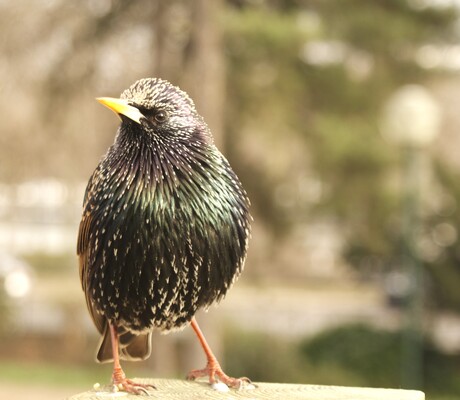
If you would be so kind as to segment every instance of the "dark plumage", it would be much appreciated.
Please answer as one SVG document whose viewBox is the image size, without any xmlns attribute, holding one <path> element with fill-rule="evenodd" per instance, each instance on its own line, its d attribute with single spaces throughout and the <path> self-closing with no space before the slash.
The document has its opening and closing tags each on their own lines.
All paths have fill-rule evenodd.
<svg viewBox="0 0 460 400">
<path fill-rule="evenodd" d="M 213 143 L 211 132 L 186 93 L 166 81 L 158 79 L 141 79 L 123 92 L 120 99 L 98 99 L 119 114 L 122 120 L 114 143 L 100 162 L 89 181 L 84 198 L 84 209 L 79 231 L 77 249 L 80 261 L 80 276 L 89 311 L 97 328 L 103 337 L 97 357 L 99 361 L 115 361 L 113 380 L 115 384 L 121 384 L 125 390 L 137 393 L 143 390 L 142 386 L 126 379 L 122 373 L 117 372 L 118 353 L 124 359 L 144 359 L 150 355 L 150 333 L 154 328 L 165 332 L 183 327 L 192 321 L 192 326 L 200 337 L 199 330 L 193 317 L 199 308 L 206 308 L 223 297 L 242 270 L 246 254 L 250 229 L 249 201 L 240 182 L 227 161 Z M 192 371 L 191 379 L 208 373 L 212 383 L 214 372 L 225 382 L 233 386 L 242 384 L 242 380 L 227 381 L 216 360 L 218 371 Z M 208 355 L 208 365 L 213 361 Z"/>
</svg>

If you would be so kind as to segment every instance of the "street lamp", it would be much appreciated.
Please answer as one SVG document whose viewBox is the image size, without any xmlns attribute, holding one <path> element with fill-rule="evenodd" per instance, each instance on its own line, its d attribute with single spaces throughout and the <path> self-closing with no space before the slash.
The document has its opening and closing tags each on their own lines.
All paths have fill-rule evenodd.
<svg viewBox="0 0 460 400">
<path fill-rule="evenodd" d="M 423 87 L 419 85 L 405 85 L 394 93 L 387 102 L 383 111 L 383 117 L 381 123 L 381 131 L 384 138 L 391 142 L 396 144 L 413 148 L 421 148 L 425 147 L 433 142 L 439 132 L 441 120 L 441 112 L 438 104 L 431 94 Z"/>
<path fill-rule="evenodd" d="M 435 100 L 424 87 L 417 85 L 406 85 L 395 92 L 385 105 L 380 128 L 383 137 L 389 141 L 402 147 L 404 152 L 403 207 L 403 223 L 402 227 L 403 239 L 403 266 L 411 284 L 407 295 L 406 316 L 404 331 L 402 363 L 402 385 L 406 388 L 421 388 L 422 384 L 423 349 L 422 344 L 423 295 L 423 270 L 417 252 L 415 235 L 420 224 L 419 205 L 419 196 L 423 149 L 433 142 L 440 130 L 441 118 L 440 108 Z"/>
</svg>

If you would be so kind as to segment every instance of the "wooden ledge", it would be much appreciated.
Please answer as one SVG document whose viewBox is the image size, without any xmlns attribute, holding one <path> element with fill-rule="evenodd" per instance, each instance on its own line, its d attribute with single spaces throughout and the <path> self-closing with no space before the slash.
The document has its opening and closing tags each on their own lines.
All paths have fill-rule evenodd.
<svg viewBox="0 0 460 400">
<path fill-rule="evenodd" d="M 264 383 L 256 383 L 257 388 L 245 390 L 231 390 L 227 392 L 223 392 L 212 389 L 206 382 L 193 382 L 182 380 L 158 379 L 136 379 L 137 382 L 154 384 L 158 390 L 153 390 L 150 398 L 173 400 L 177 399 L 198 400 L 217 399 L 221 400 L 232 399 L 273 399 L 288 400 L 292 399 L 315 400 L 425 400 L 424 392 L 409 390 L 366 388 L 311 385 Z M 130 395 L 124 392 L 114 393 L 92 390 L 70 397 L 69 400 L 104 400 L 114 398 L 120 398 L 128 400 L 137 400 L 149 397 Z"/>
</svg>

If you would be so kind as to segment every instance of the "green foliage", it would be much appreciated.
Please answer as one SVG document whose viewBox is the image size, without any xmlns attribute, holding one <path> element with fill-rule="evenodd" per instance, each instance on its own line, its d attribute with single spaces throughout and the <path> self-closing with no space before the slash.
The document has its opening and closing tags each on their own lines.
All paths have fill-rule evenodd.
<svg viewBox="0 0 460 400">
<path fill-rule="evenodd" d="M 329 365 L 323 366 L 313 365 L 307 360 L 300 357 L 296 342 L 287 341 L 277 336 L 254 332 L 248 332 L 230 329 L 226 331 L 224 353 L 225 369 L 235 376 L 244 375 L 249 376 L 252 380 L 266 382 L 317 383 L 340 385 L 362 385 L 365 383 L 356 374 L 350 373 L 345 369 Z"/>
<path fill-rule="evenodd" d="M 433 260 L 429 260 L 425 262 L 426 268 L 430 279 L 433 299 L 439 307 L 456 310 L 460 310 L 460 254 L 459 249 L 460 239 L 458 233 L 460 230 L 460 174 L 456 171 L 449 168 L 442 162 L 438 162 L 435 166 L 435 173 L 440 186 L 440 204 L 437 210 L 430 217 L 426 222 L 425 230 L 429 233 L 430 240 L 440 254 Z M 453 239 L 445 244 L 442 239 L 436 239 L 436 229 L 443 224 L 451 228 L 454 235 Z"/>
<path fill-rule="evenodd" d="M 352 325 L 341 327 L 324 332 L 311 340 L 307 340 L 300 344 L 299 348 L 303 358 L 319 366 L 333 366 L 340 369 L 342 368 L 361 377 L 367 386 L 384 387 L 401 387 L 401 368 L 403 337 L 403 333 L 399 331 L 395 332 L 385 331 L 362 325 Z M 460 357 L 449 356 L 442 353 L 426 338 L 423 342 L 424 375 L 425 385 L 423 389 L 428 393 L 439 395 L 448 395 L 458 393 L 460 386 L 457 376 L 460 370 Z"/>
<path fill-rule="evenodd" d="M 85 388 L 89 389 L 96 383 L 103 385 L 109 385 L 112 371 L 112 365 L 108 364 L 83 364 L 79 365 L 74 363 L 72 365 L 55 362 L 53 363 L 44 361 L 40 362 L 34 361 L 28 361 L 2 360 L 0 363 L 0 382 L 24 384 L 40 385 L 44 387 L 79 387 L 82 391 Z M 148 376 L 149 371 L 138 364 L 129 363 L 123 366 L 123 367 L 128 376 Z"/>
<path fill-rule="evenodd" d="M 329 0 L 319 3 L 318 7 L 322 13 L 327 13 L 330 21 L 331 34 L 343 38 L 359 47 L 373 52 L 377 51 L 383 54 L 387 54 L 396 49 L 412 44 L 416 45 L 425 40 L 447 40 L 453 32 L 449 29 L 454 21 L 455 10 L 451 8 L 439 9 L 428 7 L 416 10 L 408 1 L 394 0 L 388 0 L 377 2 L 371 2 L 364 0 L 349 0 L 338 2 Z M 442 26 L 448 29 L 438 29 Z M 387 24 L 391 21 L 391 25 Z"/>
<path fill-rule="evenodd" d="M 396 265 L 401 242 L 402 184 L 393 185 L 401 168 L 401 156 L 395 147 L 385 142 L 379 132 L 378 125 L 383 107 L 391 93 L 400 86 L 408 83 L 431 84 L 448 75 L 441 70 L 422 68 L 417 62 L 416 53 L 426 44 L 446 45 L 457 41 L 456 24 L 458 12 L 454 7 L 417 7 L 414 2 L 396 0 L 376 1 L 361 0 L 329 1 L 276 0 L 259 4 L 239 1 L 229 2 L 239 7 L 229 8 L 224 17 L 225 45 L 227 59 L 228 103 L 226 118 L 228 153 L 238 173 L 247 184 L 257 217 L 262 219 L 278 235 L 285 235 L 300 222 L 307 224 L 310 219 L 323 215 L 338 221 L 346 234 L 343 258 L 358 270 L 367 273 L 373 268 L 378 274 Z M 438 304 L 460 310 L 460 296 L 457 289 L 460 281 L 460 259 L 455 243 L 441 250 L 441 256 L 427 263 Z M 304 175 L 316 176 L 324 189 L 318 204 L 303 204 L 302 200 L 287 210 L 274 196 L 280 188 L 295 194 L 299 179 Z M 317 41 L 324 43 L 336 43 L 343 54 L 333 62 L 315 63 L 304 57 L 304 50 Z M 439 171 L 436 176 L 445 194 L 460 204 L 459 178 L 445 165 L 444 179 Z M 425 221 L 424 229 L 431 233 L 439 223 L 448 222 L 460 233 L 460 218 L 456 215 L 431 217 Z M 302 149 L 298 156 L 292 150 L 293 146 Z"/>
<path fill-rule="evenodd" d="M 315 364 L 330 364 L 345 367 L 363 377 L 370 386 L 389 387 L 399 387 L 402 336 L 398 333 L 390 333 L 371 329 L 365 326 L 358 325 L 351 327 L 347 326 L 328 331 L 301 345 L 301 354 Z"/>
<path fill-rule="evenodd" d="M 225 339 L 225 367 L 231 374 L 249 376 L 256 381 L 305 383 L 314 384 L 401 388 L 403 332 L 399 331 L 393 332 L 374 328 L 360 324 L 342 326 L 325 331 L 314 337 L 298 341 L 285 339 L 258 332 L 249 332 L 232 329 L 227 329 Z M 446 355 L 436 348 L 426 337 L 423 342 L 424 376 L 425 385 L 423 389 L 431 399 L 454 399 L 460 390 L 460 383 L 457 378 L 460 371 L 460 356 Z"/>
<path fill-rule="evenodd" d="M 293 349 L 286 343 L 272 336 L 254 333 L 245 333 L 240 332 L 231 334 L 227 333 L 226 337 L 225 346 L 226 351 L 224 355 L 226 367 L 230 370 L 250 376 L 254 381 L 270 381 L 274 382 L 279 381 L 292 380 L 297 381 L 302 378 L 302 368 L 298 365 L 298 361 L 293 353 Z M 238 336 L 238 340 L 234 339 Z"/>
<path fill-rule="evenodd" d="M 265 8 L 247 8 L 237 11 L 230 11 L 225 14 L 226 24 L 227 30 L 233 34 L 227 40 L 235 40 L 241 55 L 251 58 L 280 51 L 286 53 L 290 49 L 296 49 L 300 39 L 295 26 L 295 13 L 277 13 L 276 11 Z M 245 38 L 247 43 L 240 43 L 241 37 Z"/>
<path fill-rule="evenodd" d="M 67 365 L 65 366 L 47 363 L 8 361 L 3 360 L 0 364 L 0 380 L 6 382 L 14 382 L 28 384 L 35 384 L 55 386 L 82 386 L 91 387 L 94 383 L 99 382 L 104 385 L 110 375 L 110 366 L 106 366 L 94 365 L 82 367 L 71 366 Z"/>
<path fill-rule="evenodd" d="M 302 79 L 302 70 L 292 67 L 299 64 L 298 53 L 306 35 L 297 28 L 296 15 L 290 13 L 280 14 L 264 8 L 249 8 L 241 10 L 229 12 L 225 21 L 226 33 L 225 37 L 228 68 L 228 97 L 231 101 L 226 112 L 226 127 L 228 132 L 226 146 L 230 160 L 249 190 L 249 194 L 259 213 L 274 229 L 276 233 L 283 232 L 289 222 L 289 216 L 276 203 L 274 196 L 274 189 L 281 181 L 281 177 L 286 178 L 285 171 L 276 168 L 277 160 L 286 165 L 285 158 L 289 156 L 287 146 L 292 137 L 292 131 L 298 128 L 299 113 L 304 113 L 303 102 L 307 82 Z M 241 152 L 248 152 L 247 147 L 242 149 L 240 144 L 247 142 L 248 133 L 261 144 L 261 157 L 257 158 L 251 153 L 241 156 Z M 273 144 L 279 148 L 274 155 Z M 292 180 L 298 175 L 293 173 Z"/>
</svg>

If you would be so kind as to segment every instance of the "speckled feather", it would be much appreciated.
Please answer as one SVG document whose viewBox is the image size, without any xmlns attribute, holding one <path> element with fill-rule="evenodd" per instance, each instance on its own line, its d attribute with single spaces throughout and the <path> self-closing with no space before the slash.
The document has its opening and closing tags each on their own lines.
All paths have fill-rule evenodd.
<svg viewBox="0 0 460 400">
<path fill-rule="evenodd" d="M 121 97 L 140 110 L 146 118 L 139 124 L 123 116 L 115 141 L 101 161 L 89 181 L 85 195 L 83 217 L 80 225 L 77 249 L 80 260 L 80 277 L 90 313 L 100 333 L 107 336 L 107 320 L 118 325 L 122 350 L 128 348 L 136 339 L 156 328 L 165 332 L 185 326 L 199 308 L 206 308 L 223 297 L 243 268 L 250 232 L 249 201 L 240 182 L 227 161 L 213 143 L 211 133 L 188 95 L 168 82 L 158 79 L 142 79 L 123 92 Z M 149 350 L 142 348 L 138 356 L 127 350 L 120 355 L 125 358 L 146 358 Z M 108 344 L 103 342 L 98 358 L 102 361 L 109 361 L 109 352 L 102 349 Z M 166 121 L 159 123 L 154 119 L 160 110 L 167 114 Z"/>
</svg>

